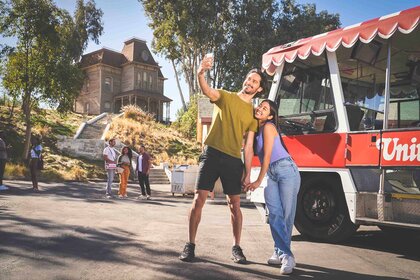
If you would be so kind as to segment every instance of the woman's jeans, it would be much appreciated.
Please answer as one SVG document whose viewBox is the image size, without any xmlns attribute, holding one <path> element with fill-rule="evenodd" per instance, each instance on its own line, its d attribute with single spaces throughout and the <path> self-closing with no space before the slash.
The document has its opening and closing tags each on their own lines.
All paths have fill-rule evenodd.
<svg viewBox="0 0 420 280">
<path fill-rule="evenodd" d="M 293 160 L 289 157 L 271 163 L 268 170 L 268 175 L 267 186 L 264 191 L 265 200 L 269 213 L 269 222 L 272 235 L 275 244 L 275 249 L 279 254 L 283 253 L 293 257 L 291 250 L 291 239 L 296 209 L 297 197 L 301 181 L 300 175 L 297 167 Z"/>
</svg>

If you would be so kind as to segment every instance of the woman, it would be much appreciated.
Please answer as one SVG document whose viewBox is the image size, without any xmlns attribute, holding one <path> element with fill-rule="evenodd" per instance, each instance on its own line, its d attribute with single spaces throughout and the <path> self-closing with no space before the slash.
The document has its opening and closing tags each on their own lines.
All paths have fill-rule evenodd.
<svg viewBox="0 0 420 280">
<path fill-rule="evenodd" d="M 39 166 L 38 161 L 39 161 L 41 157 L 42 147 L 40 144 L 40 140 L 36 137 L 32 137 L 31 140 L 30 159 L 29 166 L 31 177 L 33 189 L 34 191 L 38 191 L 39 190 L 38 185 L 38 174 Z"/>
<path fill-rule="evenodd" d="M 121 153 L 121 154 L 118 158 L 118 166 L 122 168 L 123 168 L 123 172 L 119 173 L 120 180 L 119 191 L 119 197 L 122 198 L 126 198 L 127 196 L 127 186 L 128 180 L 130 173 L 131 164 L 132 156 L 132 150 L 128 147 L 126 146 L 122 148 Z"/>
<path fill-rule="evenodd" d="M 278 131 L 277 114 L 278 110 L 276 104 L 270 100 L 263 100 L 255 110 L 254 116 L 259 121 L 259 131 L 255 138 L 255 145 L 257 153 L 261 163 L 261 167 L 259 175 L 256 181 L 248 185 L 247 189 L 252 191 L 260 186 L 266 173 L 268 174 L 267 186 L 264 191 L 265 202 L 269 211 L 269 222 L 272 235 L 274 242 L 274 251 L 273 255 L 268 261 L 269 264 L 281 264 L 281 274 L 290 274 L 295 266 L 294 254 L 291 251 L 291 238 L 295 215 L 296 210 L 297 196 L 300 186 L 301 178 L 297 166 L 291 158 L 286 148 L 283 143 Z"/>
</svg>

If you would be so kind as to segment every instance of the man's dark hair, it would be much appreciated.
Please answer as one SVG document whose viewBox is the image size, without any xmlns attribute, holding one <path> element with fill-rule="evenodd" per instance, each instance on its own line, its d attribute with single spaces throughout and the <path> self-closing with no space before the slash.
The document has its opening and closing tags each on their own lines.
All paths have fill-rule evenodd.
<svg viewBox="0 0 420 280">
<path fill-rule="evenodd" d="M 259 75 L 261 79 L 260 84 L 260 88 L 261 86 L 262 90 L 259 94 L 261 95 L 265 93 L 267 85 L 267 79 L 265 74 L 258 68 L 253 68 L 247 73 L 246 77 L 253 73 L 257 73 Z"/>
</svg>

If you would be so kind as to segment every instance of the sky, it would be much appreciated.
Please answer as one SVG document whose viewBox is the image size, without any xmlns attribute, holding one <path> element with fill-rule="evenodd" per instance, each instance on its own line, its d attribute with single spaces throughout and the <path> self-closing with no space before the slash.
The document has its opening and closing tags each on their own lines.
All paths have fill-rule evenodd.
<svg viewBox="0 0 420 280">
<path fill-rule="evenodd" d="M 98 8 L 102 9 L 103 13 L 104 32 L 100 39 L 100 44 L 98 45 L 90 41 L 87 48 L 84 53 L 88 53 L 97 50 L 103 47 L 109 48 L 119 52 L 122 50 L 124 42 L 132 37 L 136 37 L 145 40 L 152 51 L 151 44 L 153 37 L 153 32 L 148 26 L 149 21 L 145 14 L 141 4 L 136 0 L 95 0 L 96 4 Z M 339 13 L 342 27 L 355 24 L 364 21 L 420 5 L 420 0 L 415 1 L 411 0 L 324 0 L 312 1 L 298 0 L 298 4 L 312 3 L 316 3 L 317 11 L 326 10 L 330 13 Z M 170 62 L 161 56 L 154 54 L 154 57 L 161 67 L 162 73 L 167 79 L 164 85 L 164 95 L 172 99 L 170 111 L 172 121 L 174 121 L 176 113 L 182 106 L 177 88 L 175 75 Z M 57 5 L 73 13 L 76 1 L 72 0 L 56 0 Z M 183 91 L 184 97 L 188 102 L 188 88 L 182 76 L 180 80 Z M 9 43 L 13 41 L 0 37 L 0 43 Z"/>
</svg>

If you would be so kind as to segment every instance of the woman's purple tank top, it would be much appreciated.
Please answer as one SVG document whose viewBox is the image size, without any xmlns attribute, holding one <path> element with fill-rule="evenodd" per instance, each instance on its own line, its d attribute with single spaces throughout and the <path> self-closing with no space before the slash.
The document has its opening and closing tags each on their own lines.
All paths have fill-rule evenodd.
<svg viewBox="0 0 420 280">
<path fill-rule="evenodd" d="M 289 154 L 284 147 L 281 142 L 279 134 L 278 133 L 274 140 L 272 152 L 270 159 L 270 164 L 280 159 L 285 158 L 290 156 Z M 264 145 L 263 135 L 263 131 L 266 124 L 265 125 L 261 127 L 256 137 L 256 151 L 260 160 L 261 164 L 263 162 L 264 154 L 264 150 L 263 143 Z M 270 124 L 274 126 L 273 122 L 268 124 Z"/>
</svg>

